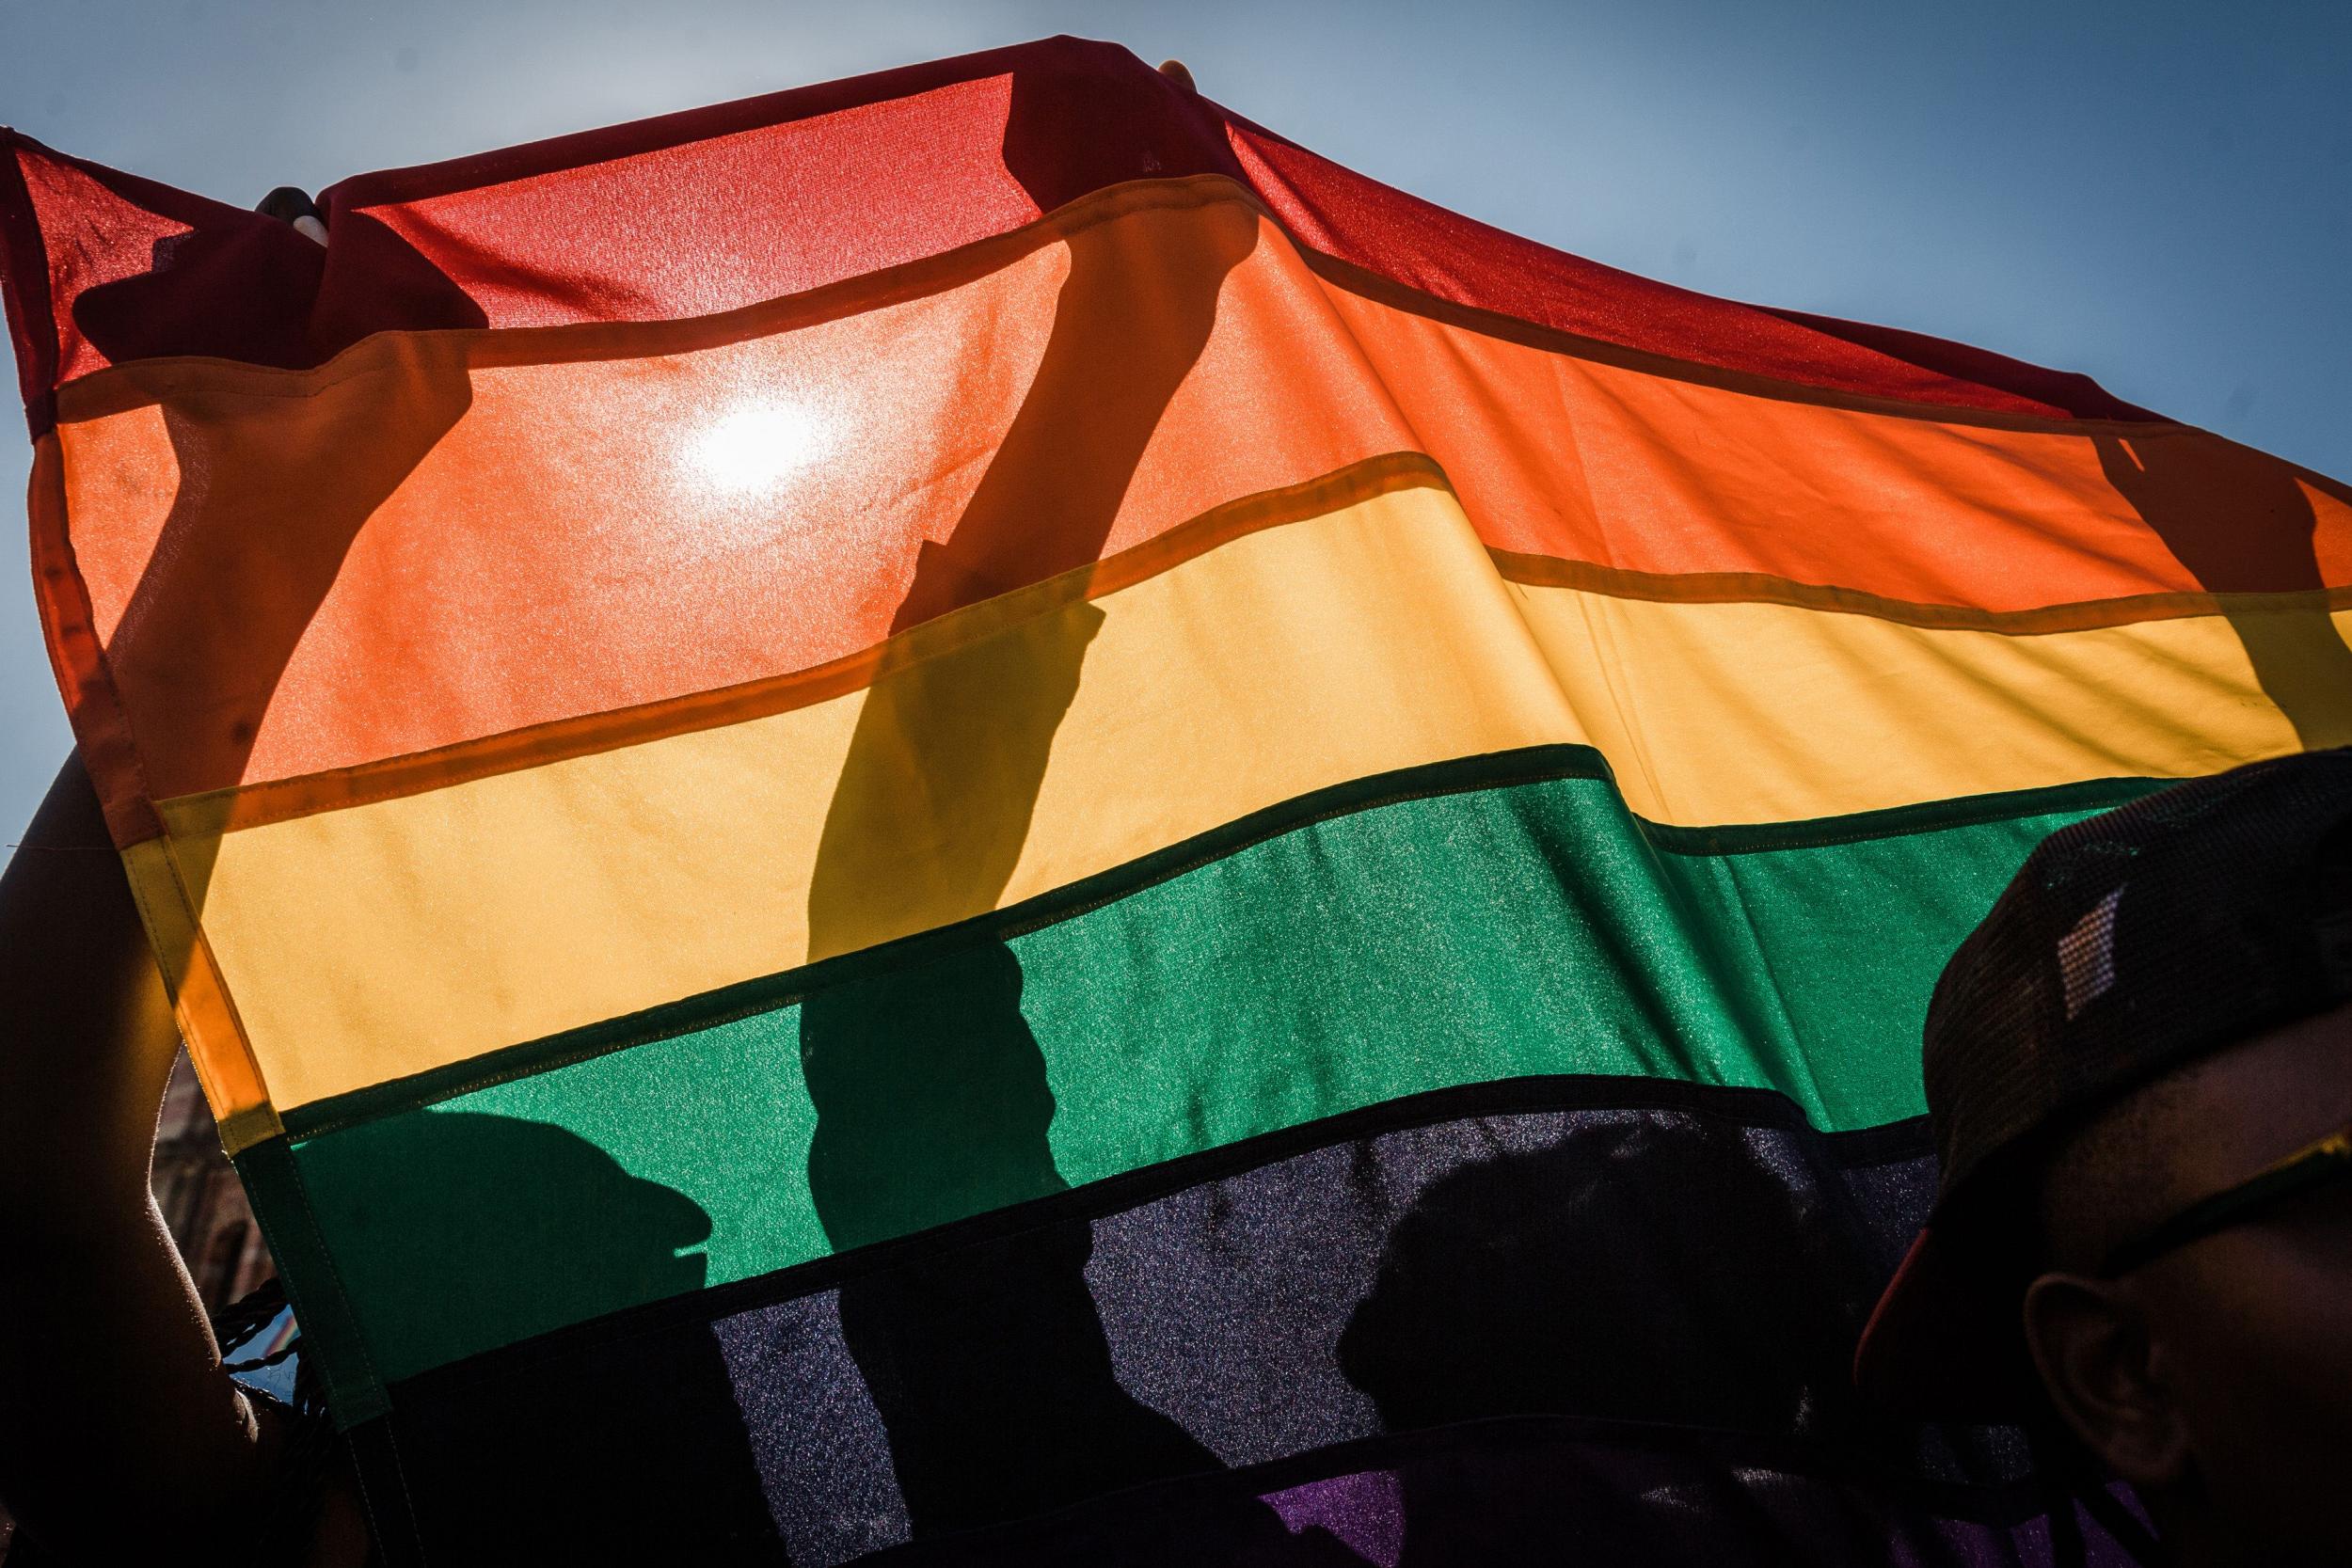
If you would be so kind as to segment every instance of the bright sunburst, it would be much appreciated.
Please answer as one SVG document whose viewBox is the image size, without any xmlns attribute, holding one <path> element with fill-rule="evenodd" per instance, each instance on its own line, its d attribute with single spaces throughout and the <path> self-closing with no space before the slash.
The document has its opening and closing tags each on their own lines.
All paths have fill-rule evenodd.
<svg viewBox="0 0 2352 1568">
<path fill-rule="evenodd" d="M 781 401 L 739 404 L 693 438 L 688 451 L 691 463 L 708 483 L 737 494 L 756 491 L 779 483 L 819 458 L 829 442 L 828 423 L 805 406 Z"/>
</svg>

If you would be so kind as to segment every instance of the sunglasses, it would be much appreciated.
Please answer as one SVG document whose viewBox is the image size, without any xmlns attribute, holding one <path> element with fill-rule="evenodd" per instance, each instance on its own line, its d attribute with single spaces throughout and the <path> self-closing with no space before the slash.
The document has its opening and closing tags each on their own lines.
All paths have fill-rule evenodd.
<svg viewBox="0 0 2352 1568">
<path fill-rule="evenodd" d="M 2256 1218 L 2295 1196 L 2352 1173 L 2352 1127 L 2346 1127 L 2276 1163 L 2248 1180 L 2207 1196 L 2111 1250 L 2098 1271 L 2102 1278 L 2115 1279 L 2188 1243 Z"/>
</svg>

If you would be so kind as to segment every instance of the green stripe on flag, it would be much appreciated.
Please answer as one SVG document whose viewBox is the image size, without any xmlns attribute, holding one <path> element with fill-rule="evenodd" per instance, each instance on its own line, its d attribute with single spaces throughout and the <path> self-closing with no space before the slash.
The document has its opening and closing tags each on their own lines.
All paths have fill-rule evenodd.
<svg viewBox="0 0 2352 1568">
<path fill-rule="evenodd" d="M 1868 1128 L 1919 1114 L 1918 1030 L 1934 975 L 2031 847 L 2055 828 L 2156 786 L 2134 780 L 1768 829 L 1675 831 L 1638 822 L 1605 778 L 1555 776 L 1501 784 L 1496 757 L 1380 782 L 1355 809 L 1313 813 L 1104 902 L 1089 898 L 1049 924 L 982 922 L 773 982 L 770 1006 L 736 994 L 664 1014 L 667 1036 L 588 1055 L 550 1048 L 546 1069 L 312 1133 L 294 1147 L 308 1194 L 385 1381 L 646 1301 L 721 1284 L 1409 1095 L 1532 1074 L 1608 1074 L 1779 1090 L 1823 1132 Z"/>
</svg>

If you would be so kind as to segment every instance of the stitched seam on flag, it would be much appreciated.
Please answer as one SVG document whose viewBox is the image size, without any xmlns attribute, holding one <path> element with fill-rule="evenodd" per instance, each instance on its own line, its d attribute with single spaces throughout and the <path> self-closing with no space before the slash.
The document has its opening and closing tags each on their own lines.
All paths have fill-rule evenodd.
<svg viewBox="0 0 2352 1568">
<path fill-rule="evenodd" d="M 1084 196 L 1023 226 L 897 266 L 720 312 L 652 322 L 588 322 L 532 326 L 388 329 L 342 351 L 322 367 L 287 369 L 209 356 L 159 356 L 91 372 L 58 388 L 60 420 L 87 419 L 150 401 L 136 388 L 141 372 L 199 366 L 249 380 L 251 395 L 302 397 L 335 384 L 343 372 L 317 379 L 380 338 L 432 338 L 489 350 L 473 363 L 484 365 L 555 363 L 679 352 L 745 340 L 902 302 L 983 277 L 1027 251 L 1134 212 L 1241 204 L 1274 227 L 1312 271 L 1335 287 L 1471 332 L 1572 357 L 1761 398 L 1944 423 L 2082 436 L 2104 434 L 2138 437 L 2192 428 L 2165 420 L 2089 420 L 2003 411 L 1869 394 L 1700 363 L 1534 323 L 1507 313 L 1450 301 L 1306 245 L 1251 188 L 1221 173 L 1179 178 L 1123 182 Z M 107 390 L 119 380 L 130 383 L 127 392 Z"/>
<path fill-rule="evenodd" d="M 156 838 L 119 853 L 142 929 L 156 958 L 179 1030 L 207 1100 L 216 1113 L 221 1142 L 230 1155 L 281 1130 L 243 1035 L 216 964 L 200 931 L 187 915 L 187 904 L 165 840 Z M 251 1080 L 250 1100 L 219 1079 L 215 1050 L 224 1045 L 233 1061 L 241 1061 Z M 153 876 L 137 863 L 162 863 L 162 875 L 173 883 L 159 894 L 149 886 Z M 181 925 L 159 918 L 159 908 L 167 903 Z M 189 934 L 184 944 L 176 940 L 182 928 Z"/>
<path fill-rule="evenodd" d="M 406 1476 L 405 1463 L 402 1457 L 397 1428 L 388 1418 L 383 1430 L 385 1450 L 400 1491 L 400 1503 L 413 1541 L 417 1536 L 415 1523 L 417 1511 Z M 423 1562 L 427 1555 L 420 1541 L 416 1546 L 417 1561 Z M 390 1398 L 389 1389 L 383 1393 L 388 1405 Z"/>
<path fill-rule="evenodd" d="M 929 1263 L 1079 1220 L 1093 1220 L 1139 1208 L 1188 1190 L 1362 1139 L 1493 1117 L 1618 1111 L 1677 1113 L 1740 1128 L 1779 1130 L 1819 1140 L 1825 1163 L 1844 1172 L 1927 1157 L 1934 1149 L 1928 1117 L 1913 1117 L 1869 1128 L 1824 1132 L 1812 1124 L 1800 1104 L 1780 1090 L 1629 1074 L 1529 1074 L 1420 1092 L 1248 1136 L 842 1252 L 827 1254 L 764 1273 L 634 1306 L 402 1378 L 395 1388 L 423 1378 L 464 1377 L 459 1368 L 562 1338 L 622 1340 L 658 1330 L 677 1317 L 743 1310 L 820 1291 L 873 1273 L 918 1260 Z"/>
<path fill-rule="evenodd" d="M 389 1516 L 379 1513 L 369 1479 L 371 1468 L 366 1449 L 374 1439 L 389 1445 L 389 1411 L 344 1432 L 348 1459 L 358 1484 L 360 1501 L 371 1541 L 378 1544 L 393 1539 L 387 1530 Z M 405 1568 L 414 1556 L 414 1532 L 409 1520 L 403 1519 L 404 1530 L 396 1548 L 377 1547 L 388 1555 L 388 1568 Z M 397 1474 L 398 1463 L 396 1454 L 390 1458 Z M 403 1502 L 406 1503 L 405 1479 L 403 1480 Z"/>
<path fill-rule="evenodd" d="M 883 675 L 909 670 L 1082 601 L 1108 597 L 1244 537 L 1323 516 L 1391 494 L 1420 488 L 1453 494 L 1451 483 L 1434 460 L 1420 452 L 1392 452 L 1364 460 L 1313 480 L 1225 503 L 1136 546 L 1007 594 L 963 607 L 863 650 L 788 674 L 526 728 L 384 761 L 172 799 L 162 806 L 189 832 L 230 832 L 373 803 L 674 736 L 713 730 L 789 712 L 869 688 Z"/>
<path fill-rule="evenodd" d="M 230 1038 L 225 1043 L 237 1053 L 252 1080 L 257 1095 L 256 1104 L 223 1107 L 219 1125 L 225 1147 L 230 1150 L 280 1130 L 270 1101 L 269 1089 L 234 998 L 199 920 L 199 906 L 191 896 L 170 837 L 162 838 L 163 859 L 191 934 L 192 949 L 187 959 L 191 974 L 199 962 L 209 972 L 210 989 L 217 995 L 223 1015 L 221 1022 Z"/>
<path fill-rule="evenodd" d="M 151 949 L 156 956 L 168 998 L 176 1011 L 184 984 L 184 975 L 177 971 L 164 957 L 165 944 L 157 936 L 153 909 L 142 878 L 125 864 L 126 880 L 140 920 L 142 931 L 147 935 Z M 191 1066 L 197 1072 L 201 1087 L 207 1074 L 192 1054 Z M 211 1089 L 206 1085 L 207 1099 L 211 1098 Z"/>
<path fill-rule="evenodd" d="M 88 771 L 118 849 L 158 836 L 162 830 L 140 748 L 120 698 L 104 645 L 96 632 L 95 614 L 69 526 L 63 447 L 53 436 L 36 451 L 27 502 L 35 568 L 34 593 L 43 611 L 44 641 Z M 125 773 L 132 789 L 124 793 Z"/>
<path fill-rule="evenodd" d="M 1252 194 L 1223 176 L 1200 175 L 1175 181 L 1135 181 L 1105 189 L 1019 227 L 916 261 L 720 312 L 655 322 L 565 324 L 535 326 L 389 329 L 370 335 L 316 368 L 289 369 L 211 356 L 171 356 L 137 360 L 90 372 L 59 388 L 60 420 L 73 422 L 117 414 L 155 402 L 154 389 L 197 380 L 210 392 L 302 401 L 355 379 L 383 373 L 404 341 L 454 345 L 473 370 L 665 356 L 778 336 L 939 293 L 987 277 L 1028 254 L 1092 229 L 1139 213 L 1188 211 L 1237 203 L 1270 217 Z M 2151 428 L 2144 423 L 2123 426 L 2116 434 L 2137 436 Z"/>
<path fill-rule="evenodd" d="M 20 149 L 30 139 L 8 130 L 0 133 L 0 245 L 25 263 L 23 267 L 0 264 L 0 312 L 7 316 L 14 341 L 25 346 L 32 362 L 20 367 L 20 387 L 28 393 L 24 404 L 29 434 L 36 442 L 56 423 L 56 383 L 61 354 L 56 328 L 49 253 L 23 171 Z"/>
<path fill-rule="evenodd" d="M 307 1182 L 292 1141 L 281 1133 L 239 1151 L 231 1161 L 253 1200 L 254 1214 L 281 1266 L 297 1322 L 312 1337 L 338 1428 L 346 1430 L 382 1414 L 389 1406 L 387 1391 L 375 1370 L 334 1253 L 328 1247 L 307 1192 Z M 301 1234 L 292 1237 L 285 1235 L 289 1209 Z M 324 1282 L 325 1296 L 311 1296 L 309 1286 Z"/>
<path fill-rule="evenodd" d="M 430 1559 L 417 1522 L 417 1513 L 400 1453 L 394 1417 L 389 1407 L 384 1413 L 344 1430 L 343 1433 L 370 1523 L 373 1543 L 383 1558 L 383 1568 L 415 1568 Z M 372 1484 L 378 1450 L 389 1465 L 398 1487 L 398 1498 L 384 1498 L 384 1504 L 396 1500 L 400 1508 L 397 1516 L 378 1500 L 379 1488 Z M 396 1523 L 402 1533 L 394 1538 L 386 1526 Z"/>
<path fill-rule="evenodd" d="M 388 1403 L 387 1391 L 376 1374 L 363 1331 L 354 1311 L 338 1259 L 326 1243 L 297 1162 L 289 1161 L 290 1182 L 298 1213 L 326 1271 L 333 1299 L 333 1307 L 348 1324 L 351 1354 L 357 1363 L 358 1386 L 348 1392 L 336 1414 L 339 1427 L 350 1425 L 381 1413 L 374 1407 L 377 1402 Z"/>
<path fill-rule="evenodd" d="M 2024 790 L 1957 797 L 1809 820 L 1729 826 L 1687 826 L 1639 819 L 1653 847 L 1678 855 L 1722 857 L 1834 847 L 1897 838 L 1984 823 L 2076 812 L 2096 812 L 2125 804 L 2182 781 L 2137 777 L 2119 777 L 2041 786 Z"/>
<path fill-rule="evenodd" d="M 1349 293 L 1471 333 L 1573 358 L 1762 399 L 1932 422 L 2029 433 L 2077 436 L 2112 435 L 2135 438 L 2151 434 L 2195 433 L 2196 427 L 2160 417 L 2090 419 L 2004 410 L 1864 392 L 1691 360 L 1581 334 L 1495 309 L 1453 301 L 1395 279 L 1374 269 L 1305 245 L 1268 209 L 1266 216 L 1283 230 L 1299 255 L 1320 277 Z"/>
<path fill-rule="evenodd" d="M 379 1513 L 373 1496 L 374 1489 L 367 1484 L 368 1469 L 355 1433 L 347 1432 L 345 1435 L 371 1540 L 378 1543 L 389 1538 L 386 1528 L 387 1518 Z M 383 1424 L 379 1430 L 389 1452 L 390 1434 L 389 1411 L 371 1419 Z M 408 1503 L 405 1477 L 400 1476 L 404 1506 Z M 398 1477 L 399 1465 L 396 1452 L 390 1452 L 390 1462 Z M 413 1529 L 404 1529 L 404 1537 L 413 1537 Z M 404 1542 L 404 1547 L 414 1544 L 411 1540 Z"/>
<path fill-rule="evenodd" d="M 779 1010 L 818 990 L 853 978 L 890 972 L 980 942 L 1009 939 L 1071 920 L 1255 846 L 1328 821 L 1408 801 L 1565 780 L 1591 779 L 1617 787 L 1608 759 L 1591 747 L 1562 743 L 1486 753 L 1375 775 L 1302 796 L 1020 903 L 841 955 L 314 1101 L 279 1113 L 291 1135 L 305 1139 L 583 1061 Z M 1626 814 L 1655 850 L 1687 856 L 1714 856 L 1899 838 L 1967 824 L 2117 805 L 2162 786 L 2158 781 L 2101 781 L 1891 808 L 1845 818 L 1732 829 L 1679 829 Z"/>
<path fill-rule="evenodd" d="M 1505 578 L 1529 586 L 1557 587 L 1618 598 L 1674 604 L 1770 604 L 1865 617 L 1931 630 L 1968 630 L 2017 637 L 2036 637 L 2173 619 L 2325 612 L 2352 608 L 2352 585 L 2270 593 L 2171 593 L 2138 594 L 2007 610 L 1896 599 L 1861 591 L 1753 573 L 1654 573 L 1578 560 L 1490 548 Z"/>
</svg>

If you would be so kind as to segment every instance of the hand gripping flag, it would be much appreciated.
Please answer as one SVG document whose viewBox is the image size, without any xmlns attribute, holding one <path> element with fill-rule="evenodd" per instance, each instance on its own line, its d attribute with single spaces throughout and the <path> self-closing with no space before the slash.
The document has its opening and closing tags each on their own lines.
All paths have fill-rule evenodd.
<svg viewBox="0 0 2352 1568">
<path fill-rule="evenodd" d="M 1917 1035 L 1934 973 L 2042 835 L 2167 781 L 2352 737 L 2352 496 L 2340 484 L 2120 403 L 2088 381 L 1903 333 L 1723 302 L 1628 277 L 1459 218 L 1338 167 L 1104 46 L 1059 40 L 342 183 L 320 198 L 330 241 L 7 136 L 0 175 L 8 304 L 32 429 L 35 578 L 56 671 L 206 1087 L 273 1245 L 393 1561 L 841 1561 L 894 1546 L 971 1561 L 2023 1560 L 2048 1557 L 2073 1528 L 2014 1433 L 1892 1427 L 1849 1395 L 1851 1341 L 1929 1198 Z"/>
</svg>

